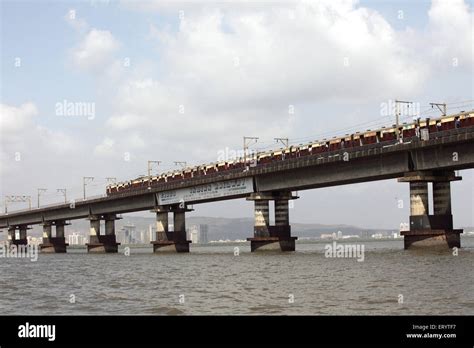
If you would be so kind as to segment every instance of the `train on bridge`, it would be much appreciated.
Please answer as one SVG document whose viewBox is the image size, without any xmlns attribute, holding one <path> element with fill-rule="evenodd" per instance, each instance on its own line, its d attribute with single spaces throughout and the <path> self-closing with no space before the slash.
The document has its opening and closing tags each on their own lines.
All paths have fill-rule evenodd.
<svg viewBox="0 0 474 348">
<path fill-rule="evenodd" d="M 428 140 L 431 134 L 458 128 L 462 128 L 474 126 L 474 110 L 437 118 L 418 119 L 411 123 L 404 123 L 398 127 L 394 125 L 364 132 L 358 132 L 340 137 L 335 137 L 329 140 L 325 139 L 305 144 L 294 145 L 284 148 L 258 153 L 237 159 L 189 167 L 179 170 L 170 171 L 156 176 L 144 176 L 131 180 L 107 185 L 106 192 L 108 196 L 156 187 L 161 184 L 227 172 L 231 170 L 245 170 L 250 167 L 260 166 L 288 159 L 314 155 L 319 155 L 345 149 L 351 149 L 380 144 L 387 146 L 392 146 L 401 143 L 411 142 L 414 138 L 422 140 Z"/>
</svg>

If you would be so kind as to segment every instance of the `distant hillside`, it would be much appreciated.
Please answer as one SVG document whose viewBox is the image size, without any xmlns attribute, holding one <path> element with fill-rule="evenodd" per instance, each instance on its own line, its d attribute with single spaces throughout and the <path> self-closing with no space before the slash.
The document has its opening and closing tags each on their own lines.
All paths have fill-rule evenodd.
<svg viewBox="0 0 474 348">
<path fill-rule="evenodd" d="M 203 217 L 190 217 L 186 219 L 186 224 L 188 228 L 194 225 L 204 224 L 208 225 L 208 240 L 228 239 L 232 240 L 239 239 L 245 239 L 252 236 L 253 226 L 253 218 L 225 218 Z M 292 223 L 292 233 L 301 238 L 311 238 L 318 237 L 322 234 L 340 231 L 345 235 L 349 234 L 354 235 L 366 236 L 375 233 L 390 233 L 396 230 L 386 230 L 362 228 L 348 225 L 332 225 L 312 224 Z M 116 230 L 119 231 L 126 225 L 134 225 L 136 231 L 148 231 L 150 224 L 154 230 L 156 225 L 154 217 L 124 217 L 123 219 L 116 221 Z M 87 235 L 89 228 L 89 222 L 86 220 L 74 220 L 71 226 L 67 227 L 66 231 L 71 231 L 80 232 Z M 40 226 L 35 226 L 31 234 L 39 236 L 41 232 Z"/>
<path fill-rule="evenodd" d="M 188 228 L 194 225 L 204 224 L 208 225 L 208 240 L 245 239 L 252 236 L 253 226 L 253 218 L 225 218 L 203 217 L 188 217 L 186 223 Z M 364 228 L 348 225 L 334 225 L 291 223 L 292 234 L 300 238 L 315 238 L 321 235 L 340 231 L 345 235 L 357 235 L 365 237 L 375 233 L 390 234 L 398 230 Z M 150 224 L 154 230 L 156 225 L 154 217 L 134 217 L 126 216 L 122 219 L 116 221 L 116 231 L 120 231 L 125 225 L 134 225 L 136 231 L 148 231 Z M 66 227 L 66 235 L 69 232 L 79 232 L 84 235 L 88 235 L 89 227 L 89 222 L 86 220 L 73 220 L 71 226 Z M 41 236 L 41 226 L 36 225 L 28 233 L 33 236 L 37 237 Z M 474 227 L 462 227 L 465 232 L 474 231 Z"/>
</svg>

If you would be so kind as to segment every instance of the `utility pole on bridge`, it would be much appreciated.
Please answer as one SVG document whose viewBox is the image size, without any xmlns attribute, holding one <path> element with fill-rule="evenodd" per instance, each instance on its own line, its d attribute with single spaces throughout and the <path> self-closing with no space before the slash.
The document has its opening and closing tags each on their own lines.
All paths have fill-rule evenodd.
<svg viewBox="0 0 474 348">
<path fill-rule="evenodd" d="M 435 105 L 442 113 L 442 116 L 446 116 L 447 114 L 447 108 L 446 103 L 430 103 L 430 104 L 433 109 Z"/>
<path fill-rule="evenodd" d="M 28 202 L 29 204 L 29 209 L 31 209 L 31 196 L 24 195 L 20 196 L 11 195 L 7 195 L 4 199 L 5 209 L 5 213 L 7 213 L 8 212 L 7 203 L 18 202 Z"/>
<path fill-rule="evenodd" d="M 401 139 L 400 138 L 400 133 L 399 128 L 400 124 L 400 114 L 401 116 L 400 108 L 400 104 L 407 104 L 409 108 L 409 106 L 414 103 L 410 101 L 407 101 L 395 100 L 396 110 L 396 128 L 397 128 L 396 132 L 397 140 Z"/>
<path fill-rule="evenodd" d="M 244 159 L 244 166 L 246 166 L 247 157 L 247 153 L 249 146 L 253 143 L 257 143 L 257 142 L 259 138 L 257 137 L 248 137 L 244 136 L 243 139 L 243 147 L 244 155 L 243 153 Z"/>
<path fill-rule="evenodd" d="M 161 161 L 149 161 L 151 160 L 147 161 L 147 176 L 150 177 L 151 177 L 152 168 L 152 164 L 156 164 L 157 166 L 158 167 L 161 163 Z"/>
<path fill-rule="evenodd" d="M 287 150 L 289 146 L 289 139 L 287 138 L 274 138 L 274 139 L 277 143 L 280 142 L 284 145 Z"/>
<path fill-rule="evenodd" d="M 47 189 L 43 188 L 38 188 L 37 191 L 37 206 L 39 209 L 40 205 L 40 199 L 41 193 L 43 193 L 47 191 Z"/>
<path fill-rule="evenodd" d="M 187 162 L 185 161 L 176 161 L 174 162 L 175 166 L 182 166 L 184 169 L 187 165 Z"/>
<path fill-rule="evenodd" d="M 85 201 L 86 198 L 86 185 L 94 180 L 94 177 L 83 177 L 83 195 Z"/>
<path fill-rule="evenodd" d="M 62 193 L 64 197 L 64 202 L 67 203 L 67 189 L 65 188 L 63 189 L 57 189 L 58 194 L 59 193 Z"/>
</svg>

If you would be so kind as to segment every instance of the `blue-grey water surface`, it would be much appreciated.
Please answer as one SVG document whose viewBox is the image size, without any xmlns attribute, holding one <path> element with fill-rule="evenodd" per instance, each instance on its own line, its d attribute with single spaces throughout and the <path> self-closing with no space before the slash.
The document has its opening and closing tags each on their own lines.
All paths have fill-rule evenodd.
<svg viewBox="0 0 474 348">
<path fill-rule="evenodd" d="M 297 251 L 289 253 L 251 253 L 249 244 L 192 245 L 190 254 L 153 254 L 151 248 L 131 248 L 131 256 L 124 256 L 123 249 L 117 254 L 87 254 L 85 250 L 70 249 L 67 254 L 40 254 L 36 263 L 26 259 L 0 259 L 0 308 L 2 314 L 69 315 L 99 314 L 128 315 L 155 315 L 198 314 L 209 315 L 246 314 L 297 315 L 454 314 L 474 314 L 474 238 L 463 238 L 458 257 L 450 251 L 404 251 L 402 241 L 359 241 L 365 245 L 365 258 L 363 262 L 346 258 L 325 258 L 324 243 L 308 242 L 297 243 Z M 240 247 L 240 255 L 234 256 L 235 246 Z"/>
</svg>

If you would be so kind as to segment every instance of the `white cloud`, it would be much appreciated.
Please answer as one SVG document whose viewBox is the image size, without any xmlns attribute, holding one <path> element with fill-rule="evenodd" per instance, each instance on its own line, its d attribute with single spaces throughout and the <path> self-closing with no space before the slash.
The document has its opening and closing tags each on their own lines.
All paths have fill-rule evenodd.
<svg viewBox="0 0 474 348">
<path fill-rule="evenodd" d="M 2 134 L 2 138 L 4 139 L 9 136 L 10 136 L 16 132 L 22 131 L 31 126 L 33 122 L 33 118 L 38 114 L 35 104 L 30 102 L 20 105 L 22 106 L 17 107 L 4 104 L 0 104 L 0 127 Z"/>
<path fill-rule="evenodd" d="M 178 151 L 182 148 L 197 154 L 216 153 L 216 148 L 240 144 L 242 135 L 259 135 L 263 140 L 296 133 L 297 125 L 306 124 L 311 115 L 299 113 L 288 115 L 289 105 L 314 104 L 331 101 L 349 102 L 363 99 L 367 102 L 419 91 L 426 78 L 429 67 L 418 59 L 415 51 L 404 46 L 404 37 L 394 30 L 378 12 L 358 6 L 353 1 L 329 2 L 292 3 L 254 9 L 241 6 L 239 11 L 226 11 L 229 7 L 200 10 L 196 8 L 187 11 L 177 31 L 165 24 L 162 28 L 151 23 L 147 39 L 156 41 L 162 74 L 138 74 L 123 81 L 116 90 L 114 111 L 106 123 L 111 134 L 135 131 L 149 144 L 165 144 L 178 141 L 172 151 Z"/>
<path fill-rule="evenodd" d="M 207 13 L 199 14 L 182 22 L 178 33 L 166 41 L 162 52 L 164 65 L 170 67 L 179 83 L 198 94 L 197 98 L 206 98 L 219 105 L 235 108 L 245 104 L 268 105 L 280 101 L 286 103 L 334 99 L 350 100 L 370 97 L 374 99 L 383 97 L 390 93 L 395 96 L 401 92 L 408 93 L 417 91 L 426 77 L 426 67 L 417 60 L 412 52 L 405 49 L 397 34 L 380 14 L 365 8 L 358 8 L 349 2 L 334 3 L 301 3 L 292 9 L 294 18 L 289 15 L 289 9 L 279 8 L 253 13 L 224 13 L 217 10 L 212 14 Z"/>
<path fill-rule="evenodd" d="M 64 17 L 66 21 L 75 31 L 79 33 L 83 33 L 87 31 L 89 27 L 87 21 L 82 18 L 77 17 L 77 13 L 76 9 L 70 9 Z"/>
<path fill-rule="evenodd" d="M 431 52 L 437 62 L 441 61 L 443 65 L 452 65 L 453 59 L 457 59 L 459 66 L 471 70 L 473 62 L 474 32 L 474 13 L 470 12 L 467 4 L 462 0 L 454 0 L 450 1 L 442 0 L 433 0 L 431 7 L 428 13 L 429 19 L 429 33 L 432 47 Z"/>
<path fill-rule="evenodd" d="M 104 30 L 92 29 L 87 34 L 79 45 L 72 50 L 72 58 L 75 65 L 82 70 L 95 72 L 111 66 L 114 63 L 113 54 L 119 49 L 120 45 L 119 41 L 108 31 Z"/>
<path fill-rule="evenodd" d="M 94 148 L 94 155 L 101 156 L 106 156 L 115 155 L 115 147 L 114 149 L 115 142 L 113 139 L 106 137 L 103 141 Z"/>
<path fill-rule="evenodd" d="M 0 155 L 2 164 L 0 172 L 5 173 L 11 171 L 16 167 L 17 163 L 25 160 L 34 161 L 44 158 L 54 158 L 58 155 L 68 155 L 72 149 L 74 149 L 75 143 L 71 137 L 63 132 L 58 130 L 54 130 L 38 124 L 39 112 L 34 103 L 29 102 L 18 106 L 0 104 L 0 122 L 1 138 Z"/>
</svg>

